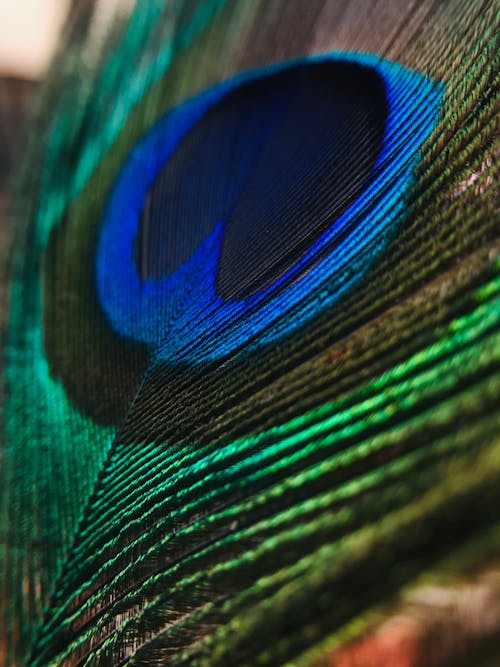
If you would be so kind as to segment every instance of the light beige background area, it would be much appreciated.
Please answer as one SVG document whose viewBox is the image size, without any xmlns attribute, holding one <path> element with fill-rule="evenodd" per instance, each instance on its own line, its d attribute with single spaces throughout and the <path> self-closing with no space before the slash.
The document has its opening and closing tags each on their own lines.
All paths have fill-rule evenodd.
<svg viewBox="0 0 500 667">
<path fill-rule="evenodd" d="M 0 0 L 0 75 L 8 74 L 25 78 L 38 78 L 46 67 L 54 49 L 58 35 L 70 4 L 70 0 Z"/>
</svg>

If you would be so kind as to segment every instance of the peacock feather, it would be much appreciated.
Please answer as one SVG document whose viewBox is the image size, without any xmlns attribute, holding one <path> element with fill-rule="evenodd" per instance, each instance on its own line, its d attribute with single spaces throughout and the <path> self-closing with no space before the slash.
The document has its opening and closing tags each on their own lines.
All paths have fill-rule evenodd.
<svg viewBox="0 0 500 667">
<path fill-rule="evenodd" d="M 390 0 L 141 0 L 133 1 L 75 3 L 38 101 L 30 140 L 11 195 L 12 258 L 8 266 L 10 313 L 3 355 L 5 359 L 0 527 L 0 663 L 7 665 L 95 666 L 100 665 L 409 667 L 496 664 L 500 642 L 500 587 L 494 566 L 500 550 L 500 270 L 498 202 L 498 4 L 487 0 Z M 471 624 L 416 602 L 423 589 L 457 594 L 486 589 Z M 413 605 L 412 628 L 396 655 L 381 645 L 381 626 Z M 447 620 L 455 630 L 453 646 L 444 645 L 435 628 Z"/>
</svg>

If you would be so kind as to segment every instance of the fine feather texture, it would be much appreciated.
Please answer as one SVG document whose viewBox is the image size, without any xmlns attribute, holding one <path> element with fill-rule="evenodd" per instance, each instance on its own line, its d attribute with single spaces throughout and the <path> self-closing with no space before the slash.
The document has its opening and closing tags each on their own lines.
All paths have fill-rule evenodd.
<svg viewBox="0 0 500 667">
<path fill-rule="evenodd" d="M 31 142 L 12 195 L 11 228 L 15 241 L 10 273 L 10 314 L 5 346 L 4 444 L 2 449 L 0 659 L 4 665 L 348 665 L 345 650 L 364 633 L 382 665 L 385 654 L 369 635 L 399 597 L 428 579 L 435 585 L 474 575 L 497 592 L 497 581 L 477 573 L 499 555 L 500 266 L 497 197 L 498 6 L 489 1 L 333 2 L 314 0 L 143 0 L 117 4 L 110 21 L 100 2 L 74 9 L 40 98 Z M 478 622 L 477 646 L 485 635 L 490 660 L 499 626 Z M 426 661 L 424 650 L 408 667 L 467 659 L 445 651 Z"/>
</svg>

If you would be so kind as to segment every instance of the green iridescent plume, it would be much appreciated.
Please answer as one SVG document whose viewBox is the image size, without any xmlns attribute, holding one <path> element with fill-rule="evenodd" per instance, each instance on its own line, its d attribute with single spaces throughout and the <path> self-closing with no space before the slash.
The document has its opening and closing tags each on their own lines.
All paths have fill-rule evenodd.
<svg viewBox="0 0 500 667">
<path fill-rule="evenodd" d="M 138 0 L 134 3 L 74 3 L 59 50 L 39 96 L 29 144 L 11 195 L 10 227 L 14 250 L 9 266 L 9 321 L 4 346 L 0 518 L 0 665 L 121 665 L 409 667 L 494 664 L 499 652 L 498 560 L 500 549 L 500 231 L 498 215 L 498 5 L 464 0 L 377 3 L 310 0 Z M 387 623 L 403 616 L 412 620 L 405 641 L 387 649 Z M 481 595 L 474 622 L 467 615 L 467 594 Z"/>
</svg>

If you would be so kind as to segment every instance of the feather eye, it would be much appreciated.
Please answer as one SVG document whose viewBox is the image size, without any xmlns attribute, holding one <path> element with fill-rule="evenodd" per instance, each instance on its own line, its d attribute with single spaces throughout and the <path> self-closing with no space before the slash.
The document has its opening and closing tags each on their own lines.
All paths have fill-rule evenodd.
<svg viewBox="0 0 500 667">
<path fill-rule="evenodd" d="M 100 302 L 111 326 L 121 335 L 160 348 L 161 358 L 169 362 L 198 362 L 226 355 L 252 342 L 251 348 L 275 340 L 330 306 L 360 279 L 389 241 L 401 219 L 418 152 L 436 124 L 441 86 L 414 72 L 372 56 L 333 54 L 246 73 L 210 89 L 168 113 L 132 151 L 114 187 L 100 234 L 97 256 L 97 286 Z M 295 313 L 287 325 L 281 321 L 287 312 Z M 424 105 L 426 110 L 415 123 L 415 113 Z M 320 289 L 324 295 L 320 302 L 315 298 Z"/>
</svg>

